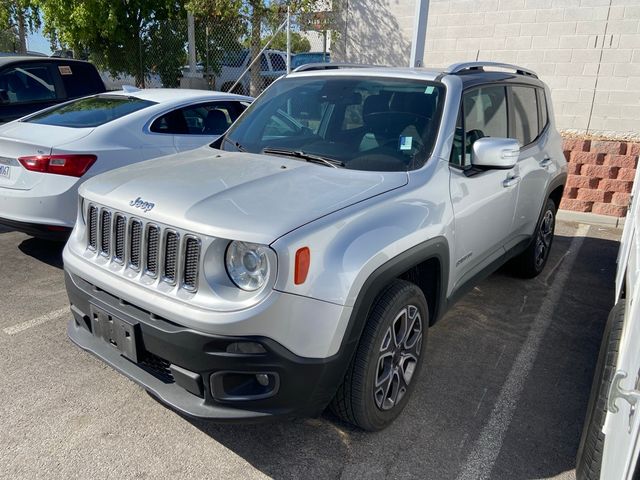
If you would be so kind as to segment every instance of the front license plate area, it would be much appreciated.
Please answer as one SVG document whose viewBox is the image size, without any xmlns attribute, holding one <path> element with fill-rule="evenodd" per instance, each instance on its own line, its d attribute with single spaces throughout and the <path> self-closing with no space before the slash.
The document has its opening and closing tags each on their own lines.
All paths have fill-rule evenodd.
<svg viewBox="0 0 640 480">
<path fill-rule="evenodd" d="M 94 335 L 102 339 L 120 352 L 126 358 L 136 363 L 139 363 L 139 351 L 137 343 L 139 324 L 136 322 L 131 322 L 113 315 L 98 307 L 91 305 L 91 313 L 92 331 Z"/>
<path fill-rule="evenodd" d="M 11 167 L 9 166 L 0 164 L 0 177 L 10 179 L 11 177 Z"/>
</svg>

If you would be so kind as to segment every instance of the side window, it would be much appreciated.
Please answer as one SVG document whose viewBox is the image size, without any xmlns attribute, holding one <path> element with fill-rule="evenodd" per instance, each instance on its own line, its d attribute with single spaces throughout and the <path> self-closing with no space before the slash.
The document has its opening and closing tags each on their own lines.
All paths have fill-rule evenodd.
<svg viewBox="0 0 640 480">
<path fill-rule="evenodd" d="M 521 146 L 525 146 L 531 143 L 537 137 L 540 130 L 538 123 L 538 110 L 536 98 L 536 91 L 533 87 L 516 86 L 512 87 L 512 94 L 514 118 L 514 128 L 515 138 L 520 142 Z"/>
<path fill-rule="evenodd" d="M 508 121 L 505 86 L 488 86 L 478 88 L 464 94 L 463 98 L 464 130 L 465 137 L 464 144 L 465 157 L 463 165 L 470 164 L 473 142 L 484 137 L 499 137 L 504 138 L 508 136 Z"/>
<path fill-rule="evenodd" d="M 155 120 L 149 130 L 155 133 L 172 134 L 184 134 L 188 133 L 188 128 L 182 110 L 174 110 L 163 115 Z"/>
<path fill-rule="evenodd" d="M 282 71 L 286 70 L 286 62 L 284 58 L 280 55 L 275 53 L 269 53 L 269 58 L 271 62 L 272 67 L 274 71 Z"/>
<path fill-rule="evenodd" d="M 260 58 L 260 70 L 263 72 L 268 71 L 269 69 L 267 61 L 266 55 L 263 53 Z"/>
<path fill-rule="evenodd" d="M 157 133 L 203 135 L 220 135 L 225 132 L 228 128 L 243 111 L 247 108 L 239 102 L 227 101 L 201 104 L 172 111 L 160 117 L 154 121 L 150 128 L 151 131 Z"/>
<path fill-rule="evenodd" d="M 6 95 L 6 100 L 10 103 L 15 103 L 30 102 L 51 100 L 57 98 L 55 87 L 55 83 L 51 72 L 47 66 L 43 66 L 25 65 L 25 66 L 11 68 L 0 73 L 0 89 L 5 91 Z"/>
</svg>

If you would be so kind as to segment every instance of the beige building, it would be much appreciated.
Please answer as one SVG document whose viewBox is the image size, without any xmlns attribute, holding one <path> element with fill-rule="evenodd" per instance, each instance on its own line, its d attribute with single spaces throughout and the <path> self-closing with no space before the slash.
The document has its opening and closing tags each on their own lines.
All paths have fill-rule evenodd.
<svg viewBox="0 0 640 480">
<path fill-rule="evenodd" d="M 535 71 L 552 89 L 556 117 L 559 128 L 575 132 L 640 138 L 640 0 L 430 0 L 425 49 L 424 65 L 441 67 L 459 61 L 479 59 L 520 64 Z M 409 64 L 414 22 L 415 0 L 351 0 L 344 2 L 342 32 L 333 46 L 333 60 L 403 66 Z"/>
</svg>

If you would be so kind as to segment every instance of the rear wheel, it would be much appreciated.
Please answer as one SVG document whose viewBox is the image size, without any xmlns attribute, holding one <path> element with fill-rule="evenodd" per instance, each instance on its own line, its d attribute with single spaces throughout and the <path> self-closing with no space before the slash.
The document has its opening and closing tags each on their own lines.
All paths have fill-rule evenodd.
<svg viewBox="0 0 640 480">
<path fill-rule="evenodd" d="M 426 341 L 429 322 L 427 302 L 421 290 L 415 284 L 402 280 L 395 280 L 377 298 L 372 309 L 356 352 L 344 379 L 331 405 L 331 410 L 342 419 L 365 430 L 373 431 L 385 428 L 402 412 L 415 386 L 421 365 L 421 355 Z"/>
<path fill-rule="evenodd" d="M 515 274 L 524 278 L 533 278 L 540 274 L 544 268 L 547 262 L 553 241 L 554 236 L 556 213 L 556 205 L 552 199 L 547 199 L 542 215 L 539 220 L 531 243 L 524 252 L 523 252 L 512 261 L 513 270 Z"/>
</svg>

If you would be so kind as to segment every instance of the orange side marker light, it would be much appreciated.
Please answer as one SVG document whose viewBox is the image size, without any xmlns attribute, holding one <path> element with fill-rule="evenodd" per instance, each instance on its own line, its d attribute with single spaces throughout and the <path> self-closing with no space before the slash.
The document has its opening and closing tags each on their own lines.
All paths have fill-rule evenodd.
<svg viewBox="0 0 640 480">
<path fill-rule="evenodd" d="M 306 280 L 310 265 L 310 251 L 308 247 L 303 247 L 298 249 L 295 256 L 295 260 L 294 283 L 297 285 L 303 284 Z"/>
</svg>

